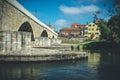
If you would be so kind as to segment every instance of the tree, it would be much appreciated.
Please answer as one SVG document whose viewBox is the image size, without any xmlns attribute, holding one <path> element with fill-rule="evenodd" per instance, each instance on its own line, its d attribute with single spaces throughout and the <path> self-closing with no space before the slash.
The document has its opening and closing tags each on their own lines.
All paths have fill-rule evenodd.
<svg viewBox="0 0 120 80">
<path fill-rule="evenodd" d="M 110 37 L 110 30 L 108 26 L 107 27 L 107 23 L 104 19 L 100 19 L 98 25 L 100 28 L 101 33 L 100 38 L 101 39 L 103 39 L 108 40 Z"/>
<path fill-rule="evenodd" d="M 120 0 L 112 0 L 114 1 L 113 6 L 113 10 L 112 8 L 113 12 L 113 13 L 117 14 L 120 13 Z"/>
<path fill-rule="evenodd" d="M 117 14 L 113 16 L 109 19 L 108 23 L 111 33 L 111 40 L 117 43 L 120 43 L 120 13 Z"/>
<path fill-rule="evenodd" d="M 118 13 L 120 13 L 120 0 L 110 0 L 111 4 L 112 2 L 111 6 L 107 11 L 109 16 L 112 16 Z M 105 8 L 107 4 L 108 6 L 108 2 L 106 2 L 105 4 L 104 2 L 104 6 Z"/>
</svg>

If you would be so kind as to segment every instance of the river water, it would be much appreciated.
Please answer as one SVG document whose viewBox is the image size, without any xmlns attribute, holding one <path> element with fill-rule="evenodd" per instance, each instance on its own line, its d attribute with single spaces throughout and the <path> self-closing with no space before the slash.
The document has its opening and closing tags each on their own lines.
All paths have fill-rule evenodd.
<svg viewBox="0 0 120 80">
<path fill-rule="evenodd" d="M 22 63 L 18 62 L 10 63 L 6 63 L 0 62 L 0 80 L 120 80 L 120 52 L 112 51 L 114 52 L 105 52 L 101 51 L 97 52 L 90 52 L 89 50 L 88 55 L 88 60 L 84 60 L 70 61 L 66 61 L 48 62 L 40 62 Z"/>
</svg>

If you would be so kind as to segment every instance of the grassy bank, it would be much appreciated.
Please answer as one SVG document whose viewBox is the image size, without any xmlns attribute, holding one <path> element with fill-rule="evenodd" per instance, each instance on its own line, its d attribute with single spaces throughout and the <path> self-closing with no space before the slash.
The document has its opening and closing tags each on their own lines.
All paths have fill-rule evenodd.
<svg viewBox="0 0 120 80">
<path fill-rule="evenodd" d="M 94 41 L 96 42 L 92 41 L 94 42 L 90 42 L 88 43 L 83 45 L 83 49 L 94 50 L 112 50 L 110 49 L 114 50 L 112 49 L 116 50 L 119 50 L 120 48 L 120 44 L 112 43 L 114 42 L 101 41 L 96 41 L 98 42 Z"/>
</svg>

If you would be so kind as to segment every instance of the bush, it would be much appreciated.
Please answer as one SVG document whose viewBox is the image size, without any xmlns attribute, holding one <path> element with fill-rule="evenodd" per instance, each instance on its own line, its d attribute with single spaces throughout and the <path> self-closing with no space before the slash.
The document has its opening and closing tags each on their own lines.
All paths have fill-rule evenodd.
<svg viewBox="0 0 120 80">
<path fill-rule="evenodd" d="M 73 51 L 74 50 L 74 46 L 71 46 L 71 50 Z"/>
<path fill-rule="evenodd" d="M 76 47 L 78 51 L 80 50 L 80 46 L 79 45 Z"/>
<path fill-rule="evenodd" d="M 120 42 L 120 38 L 118 37 L 117 36 L 114 40 L 115 43 L 119 44 Z"/>
</svg>

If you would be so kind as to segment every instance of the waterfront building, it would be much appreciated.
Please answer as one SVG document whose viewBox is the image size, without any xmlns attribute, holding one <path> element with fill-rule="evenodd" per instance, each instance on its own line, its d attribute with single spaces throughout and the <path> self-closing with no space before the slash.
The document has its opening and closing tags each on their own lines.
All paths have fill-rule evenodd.
<svg viewBox="0 0 120 80">
<path fill-rule="evenodd" d="M 83 32 L 84 28 L 85 25 L 84 25 L 77 23 L 72 23 L 70 27 L 65 27 L 61 29 L 60 30 L 59 36 L 64 37 L 78 37 L 83 36 Z"/>
<path fill-rule="evenodd" d="M 91 22 L 85 26 L 84 31 L 84 36 L 88 39 L 90 39 L 95 40 L 100 38 L 100 33 L 101 35 L 100 30 L 97 24 L 93 22 Z"/>
</svg>

